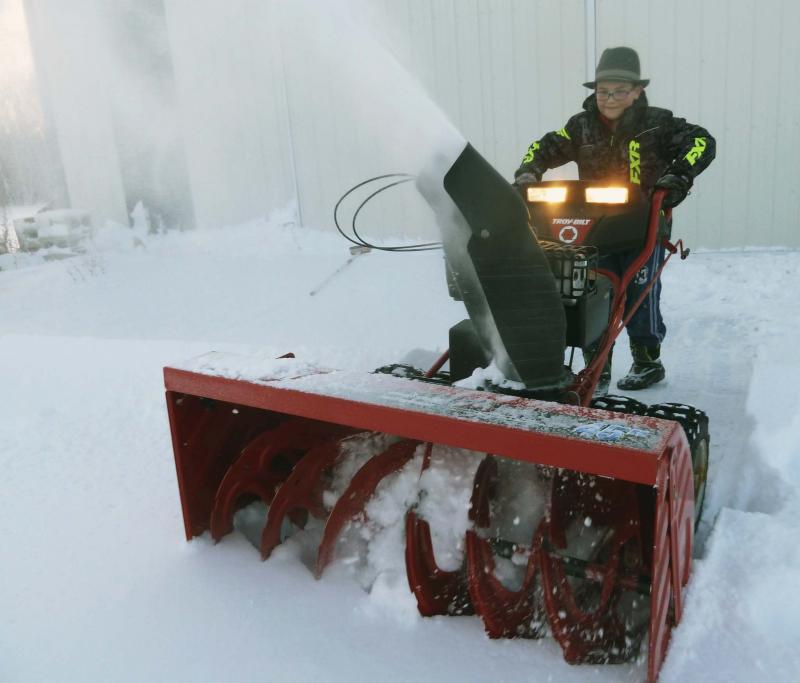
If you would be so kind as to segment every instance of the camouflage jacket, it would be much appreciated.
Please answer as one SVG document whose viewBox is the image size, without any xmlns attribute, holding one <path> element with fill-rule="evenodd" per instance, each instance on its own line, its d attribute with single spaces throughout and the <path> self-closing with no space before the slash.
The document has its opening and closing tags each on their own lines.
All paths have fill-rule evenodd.
<svg viewBox="0 0 800 683">
<path fill-rule="evenodd" d="M 531 144 L 515 177 L 527 171 L 541 177 L 546 170 L 573 161 L 577 162 L 580 178 L 584 180 L 625 181 L 640 185 L 648 193 L 663 174 L 672 173 L 686 177 L 690 182 L 711 163 L 715 155 L 715 140 L 706 129 L 675 116 L 668 110 L 649 106 L 644 91 L 619 120 L 616 130 L 612 131 L 600 118 L 594 93 L 583 104 L 584 111 L 572 117 L 561 130 L 548 133 Z"/>
</svg>

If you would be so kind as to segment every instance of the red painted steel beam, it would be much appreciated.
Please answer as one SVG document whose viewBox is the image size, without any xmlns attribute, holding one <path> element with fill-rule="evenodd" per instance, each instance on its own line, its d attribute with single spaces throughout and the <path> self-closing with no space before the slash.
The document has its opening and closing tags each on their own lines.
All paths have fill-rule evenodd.
<svg viewBox="0 0 800 683">
<path fill-rule="evenodd" d="M 532 463 L 559 467 L 651 485 L 655 485 L 659 460 L 667 444 L 681 428 L 677 423 L 655 418 L 608 413 L 604 411 L 414 381 L 388 376 L 340 372 L 276 381 L 253 382 L 165 367 L 165 382 L 168 390 L 294 416 L 504 456 Z M 619 430 L 624 434 L 614 443 L 607 443 L 608 431 Z"/>
</svg>

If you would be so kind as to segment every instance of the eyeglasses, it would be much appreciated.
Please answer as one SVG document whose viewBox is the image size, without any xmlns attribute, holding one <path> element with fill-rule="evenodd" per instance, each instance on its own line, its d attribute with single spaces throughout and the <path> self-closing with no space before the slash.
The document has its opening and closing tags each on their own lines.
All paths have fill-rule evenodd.
<svg viewBox="0 0 800 683">
<path fill-rule="evenodd" d="M 625 100 L 631 93 L 633 89 L 623 88 L 621 89 L 616 89 L 612 90 L 600 89 L 596 90 L 596 95 L 599 100 L 605 100 L 612 99 L 619 102 Z"/>
</svg>

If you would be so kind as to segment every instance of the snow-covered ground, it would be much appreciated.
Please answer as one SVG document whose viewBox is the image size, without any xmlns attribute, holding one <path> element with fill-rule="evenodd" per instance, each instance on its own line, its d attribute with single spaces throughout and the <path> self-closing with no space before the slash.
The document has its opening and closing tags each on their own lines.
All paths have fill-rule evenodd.
<svg viewBox="0 0 800 683">
<path fill-rule="evenodd" d="M 215 547 L 207 537 L 185 542 L 163 393 L 161 368 L 212 349 L 280 355 L 288 351 L 328 366 L 364 371 L 400 358 L 412 348 L 443 351 L 449 326 L 464 317 L 462 305 L 447 298 L 441 253 L 391 254 L 374 252 L 357 258 L 315 297 L 308 293 L 348 259 L 346 243 L 330 234 L 261 221 L 225 229 L 132 239 L 132 234 L 102 230 L 92 251 L 73 259 L 0 271 L 0 681 L 372 681 L 640 681 L 644 666 L 567 666 L 555 641 L 489 641 L 476 617 L 423 619 L 417 615 L 402 572 L 387 564 L 369 592 L 349 566 L 339 563 L 318 582 L 309 571 L 306 550 L 298 540 L 285 544 L 264 564 L 242 534 L 232 534 Z M 796 252 L 693 253 L 687 262 L 670 264 L 665 275 L 664 308 L 670 335 L 663 351 L 669 380 L 643 393 L 644 401 L 681 400 L 709 411 L 713 441 L 709 490 L 684 620 L 675 632 L 661 681 L 795 681 L 800 670 L 800 396 L 800 361 L 793 351 L 800 332 Z M 614 379 L 626 370 L 630 354 L 618 344 Z M 384 540 L 386 558 L 398 554 L 399 534 Z"/>
</svg>

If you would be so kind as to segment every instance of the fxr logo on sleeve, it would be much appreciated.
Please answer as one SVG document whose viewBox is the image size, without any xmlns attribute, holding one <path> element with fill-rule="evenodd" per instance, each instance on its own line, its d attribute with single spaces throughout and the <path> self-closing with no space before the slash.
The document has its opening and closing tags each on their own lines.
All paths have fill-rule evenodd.
<svg viewBox="0 0 800 683">
<path fill-rule="evenodd" d="M 539 141 L 534 141 L 530 146 L 527 152 L 523 158 L 523 164 L 531 163 L 533 160 L 536 152 L 540 147 Z"/>
<path fill-rule="evenodd" d="M 629 144 L 630 183 L 640 184 L 640 143 L 632 139 Z"/>
<path fill-rule="evenodd" d="M 694 138 L 694 145 L 690 151 L 685 156 L 685 158 L 692 167 L 699 159 L 706 148 L 707 144 L 706 138 L 702 137 Z"/>
</svg>

